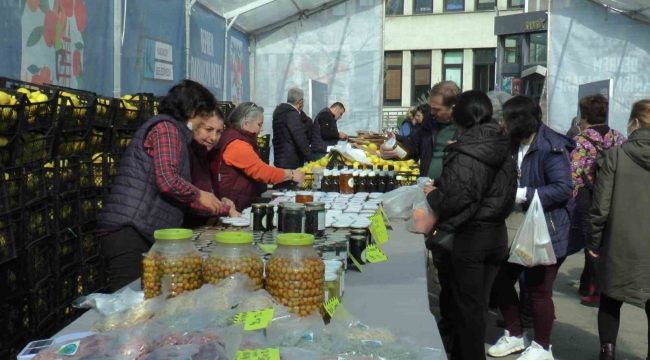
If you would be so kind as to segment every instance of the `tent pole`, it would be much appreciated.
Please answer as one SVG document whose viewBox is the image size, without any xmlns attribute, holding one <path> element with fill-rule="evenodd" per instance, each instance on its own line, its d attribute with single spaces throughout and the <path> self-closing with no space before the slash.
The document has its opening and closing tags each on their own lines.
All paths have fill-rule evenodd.
<svg viewBox="0 0 650 360">
<path fill-rule="evenodd" d="M 190 30 L 191 12 L 193 7 L 197 0 L 186 0 L 186 21 L 185 26 L 186 30 L 185 39 L 185 47 L 186 65 L 186 69 L 185 80 L 190 78 L 191 63 L 190 59 L 191 59 L 190 47 L 191 39 Z"/>
<path fill-rule="evenodd" d="M 121 98 L 121 59 L 122 37 L 122 0 L 115 0 L 113 3 L 113 10 L 114 22 L 113 27 L 114 31 L 113 68 L 113 80 L 114 82 L 113 97 L 117 98 Z"/>
<path fill-rule="evenodd" d="M 226 95 L 227 97 L 226 91 L 227 79 L 226 81 L 228 66 L 228 33 L 230 29 L 234 24 L 239 14 L 237 14 L 230 19 L 226 18 L 225 24 L 224 45 L 224 57 L 223 74 L 223 78 L 222 101 L 226 101 Z"/>
</svg>

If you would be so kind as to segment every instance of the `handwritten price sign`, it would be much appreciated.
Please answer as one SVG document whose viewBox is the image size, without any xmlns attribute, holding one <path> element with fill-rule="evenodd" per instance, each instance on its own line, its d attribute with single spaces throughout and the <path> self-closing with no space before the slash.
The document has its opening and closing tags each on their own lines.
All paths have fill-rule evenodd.
<svg viewBox="0 0 650 360">
<path fill-rule="evenodd" d="M 273 319 L 274 309 L 270 308 L 265 310 L 240 313 L 236 315 L 234 320 L 234 324 L 244 323 L 244 330 L 250 331 L 258 330 L 266 328 Z"/>
<path fill-rule="evenodd" d="M 236 360 L 280 360 L 280 353 L 279 348 L 269 348 L 265 349 L 249 350 L 238 351 L 236 355 Z"/>
<path fill-rule="evenodd" d="M 389 236 L 387 230 L 386 224 L 385 224 L 381 207 L 369 218 L 372 222 L 369 229 L 376 243 L 380 246 L 389 240 Z"/>
<path fill-rule="evenodd" d="M 330 316 L 330 317 L 334 316 L 334 312 L 335 313 L 337 308 L 340 304 L 338 297 L 334 297 L 326 302 L 324 304 L 325 309 Z"/>
<path fill-rule="evenodd" d="M 369 245 L 366 249 L 366 257 L 367 261 L 371 263 L 375 263 L 382 262 L 388 260 L 388 257 L 378 248 L 374 245 Z"/>
</svg>

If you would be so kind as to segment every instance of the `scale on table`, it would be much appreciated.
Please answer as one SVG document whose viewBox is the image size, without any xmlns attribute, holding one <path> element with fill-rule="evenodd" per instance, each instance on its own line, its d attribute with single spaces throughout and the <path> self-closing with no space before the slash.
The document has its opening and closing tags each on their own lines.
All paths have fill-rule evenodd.
<svg viewBox="0 0 650 360">
<path fill-rule="evenodd" d="M 67 344 L 86 337 L 92 335 L 97 334 L 93 332 L 79 332 L 81 333 L 76 333 L 65 335 L 52 339 L 33 341 L 28 344 L 20 353 L 17 357 L 18 360 L 30 360 L 34 358 L 38 353 L 50 347 L 58 345 L 63 346 Z"/>
</svg>

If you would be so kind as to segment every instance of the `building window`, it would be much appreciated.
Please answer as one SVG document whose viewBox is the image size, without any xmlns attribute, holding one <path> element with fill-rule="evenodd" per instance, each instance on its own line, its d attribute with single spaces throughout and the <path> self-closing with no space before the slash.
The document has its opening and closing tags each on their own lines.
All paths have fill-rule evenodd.
<svg viewBox="0 0 650 360">
<path fill-rule="evenodd" d="M 519 64 L 522 44 L 521 38 L 520 34 L 515 36 L 509 36 L 504 39 L 505 44 L 504 45 L 504 59 L 506 64 Z"/>
<path fill-rule="evenodd" d="M 477 0 L 476 7 L 477 10 L 493 10 L 496 5 L 496 1 L 494 0 Z"/>
<path fill-rule="evenodd" d="M 485 92 L 493 91 L 495 84 L 495 64 L 496 60 L 495 55 L 495 49 L 481 49 L 475 50 L 474 59 L 474 78 L 473 89 Z"/>
<path fill-rule="evenodd" d="M 404 11 L 404 0 L 386 0 L 386 15 L 390 16 L 391 15 L 403 15 Z"/>
<path fill-rule="evenodd" d="M 413 0 L 414 7 L 413 12 L 415 14 L 432 13 L 433 11 L 433 0 Z"/>
<path fill-rule="evenodd" d="M 402 52 L 386 52 L 385 54 L 384 91 L 384 105 L 388 105 L 401 106 L 401 96 L 402 88 L 401 90 L 402 76 Z"/>
<path fill-rule="evenodd" d="M 445 4 L 444 9 L 446 11 L 464 11 L 464 4 L 465 0 L 445 0 Z"/>
<path fill-rule="evenodd" d="M 525 0 L 508 0 L 508 8 L 524 8 L 525 6 Z"/>
<path fill-rule="evenodd" d="M 413 89 L 412 93 L 413 95 L 412 102 L 415 106 L 422 102 L 422 99 L 428 99 L 428 93 L 431 87 L 431 51 L 414 51 L 412 54 L 412 73 Z"/>
<path fill-rule="evenodd" d="M 529 46 L 528 63 L 538 63 L 547 61 L 547 33 L 545 32 L 543 33 L 529 34 Z"/>
<path fill-rule="evenodd" d="M 444 51 L 443 72 L 445 81 L 452 81 L 456 82 L 459 87 L 462 88 L 463 68 L 463 50 L 456 50 L 452 51 Z"/>
</svg>

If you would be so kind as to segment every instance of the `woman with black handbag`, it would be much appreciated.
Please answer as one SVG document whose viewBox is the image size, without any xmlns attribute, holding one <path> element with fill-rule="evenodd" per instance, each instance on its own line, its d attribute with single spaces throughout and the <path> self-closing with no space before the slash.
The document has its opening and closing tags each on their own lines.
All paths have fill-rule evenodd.
<svg viewBox="0 0 650 360">
<path fill-rule="evenodd" d="M 435 219 L 434 232 L 428 241 L 451 248 L 453 269 L 452 278 L 452 288 L 454 308 L 455 332 L 451 358 L 473 360 L 485 358 L 485 320 L 489 294 L 500 264 L 508 255 L 507 232 L 505 221 L 514 205 L 517 185 L 516 166 L 509 153 L 510 139 L 492 118 L 492 105 L 488 96 L 479 91 L 469 91 L 460 95 L 453 111 L 453 120 L 458 127 L 460 135 L 457 141 L 447 146 L 441 177 L 435 181 L 433 189 L 427 194 L 427 200 L 433 211 Z"/>
</svg>

